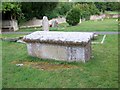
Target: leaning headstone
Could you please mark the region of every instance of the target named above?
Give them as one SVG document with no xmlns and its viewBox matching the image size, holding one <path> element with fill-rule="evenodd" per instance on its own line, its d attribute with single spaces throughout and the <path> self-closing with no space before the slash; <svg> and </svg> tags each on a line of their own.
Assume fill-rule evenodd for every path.
<svg viewBox="0 0 120 90">
<path fill-rule="evenodd" d="M 43 31 L 49 31 L 49 22 L 47 17 L 45 16 L 44 15 L 42 22 Z"/>
</svg>

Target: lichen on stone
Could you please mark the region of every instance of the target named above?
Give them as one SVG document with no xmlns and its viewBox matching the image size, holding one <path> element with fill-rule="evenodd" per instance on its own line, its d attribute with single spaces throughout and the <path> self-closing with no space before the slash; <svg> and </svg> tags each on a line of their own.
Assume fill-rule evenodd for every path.
<svg viewBox="0 0 120 90">
<path fill-rule="evenodd" d="M 45 31 L 37 31 L 35 32 L 34 32 L 30 34 L 23 37 L 23 41 L 27 42 L 28 43 L 43 43 L 54 44 L 69 45 L 86 45 L 91 39 L 92 37 L 93 39 L 94 33 L 80 32 L 61 32 L 49 31 L 51 32 Z"/>
</svg>

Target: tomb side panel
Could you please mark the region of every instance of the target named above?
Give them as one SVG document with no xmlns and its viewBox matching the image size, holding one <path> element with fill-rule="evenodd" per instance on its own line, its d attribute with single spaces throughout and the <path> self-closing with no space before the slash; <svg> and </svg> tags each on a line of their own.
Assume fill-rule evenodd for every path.
<svg viewBox="0 0 120 90">
<path fill-rule="evenodd" d="M 29 44 L 27 45 L 28 49 L 28 54 L 32 56 L 35 56 L 41 58 L 49 59 L 62 60 L 67 60 L 67 53 L 66 46 L 62 46 L 50 44 L 45 44 L 35 43 L 31 43 L 33 44 Z"/>
<path fill-rule="evenodd" d="M 74 61 L 80 61 L 84 62 L 84 48 L 80 46 L 72 46 L 67 48 L 68 54 L 68 61 L 71 61 L 69 62 Z"/>
</svg>

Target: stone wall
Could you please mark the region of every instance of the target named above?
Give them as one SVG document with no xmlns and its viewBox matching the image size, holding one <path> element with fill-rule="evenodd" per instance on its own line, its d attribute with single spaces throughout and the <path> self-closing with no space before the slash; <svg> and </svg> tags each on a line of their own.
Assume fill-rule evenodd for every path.
<svg viewBox="0 0 120 90">
<path fill-rule="evenodd" d="M 100 14 L 102 15 L 94 15 L 90 16 L 90 20 L 95 20 L 93 21 L 102 20 L 107 16 L 105 14 Z"/>
<path fill-rule="evenodd" d="M 119 18 L 120 16 L 120 14 L 103 14 L 99 15 L 94 15 L 90 16 L 90 20 L 95 20 L 93 21 L 102 20 L 105 18 Z"/>
</svg>

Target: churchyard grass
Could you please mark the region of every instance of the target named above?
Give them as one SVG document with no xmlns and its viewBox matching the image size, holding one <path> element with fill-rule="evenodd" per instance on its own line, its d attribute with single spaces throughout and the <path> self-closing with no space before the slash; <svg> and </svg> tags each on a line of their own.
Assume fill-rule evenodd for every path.
<svg viewBox="0 0 120 90">
<path fill-rule="evenodd" d="M 40 27 L 35 28 L 37 27 L 31 27 L 29 28 L 21 28 L 17 31 L 15 32 L 32 32 L 37 31 L 41 31 L 43 29 Z"/>
<path fill-rule="evenodd" d="M 22 37 L 26 34 L 1 34 L 0 38 L 13 38 L 18 37 Z"/>
<path fill-rule="evenodd" d="M 76 26 L 69 26 L 68 24 L 64 24 L 65 28 L 64 31 L 118 31 L 118 21 L 117 23 L 116 19 L 106 19 L 103 21 L 87 21 L 83 22 L 80 24 Z"/>
<path fill-rule="evenodd" d="M 120 14 L 119 10 L 118 12 L 116 11 L 115 11 L 105 11 L 105 14 Z"/>
<path fill-rule="evenodd" d="M 70 26 L 66 23 L 59 24 L 57 29 L 56 27 L 54 28 L 50 28 L 50 31 L 76 31 L 80 32 L 80 31 L 84 32 L 89 31 L 118 31 L 118 21 L 115 20 L 117 19 L 106 19 L 103 21 L 85 21 L 80 24 L 79 24 L 75 26 Z M 28 28 L 24 29 L 20 29 L 19 31 L 16 32 L 31 32 L 38 31 L 42 31 L 42 28 Z"/>
<path fill-rule="evenodd" d="M 91 60 L 85 63 L 73 62 L 67 62 L 48 60 L 44 60 L 37 58 L 29 56 L 27 53 L 26 45 L 24 44 L 12 42 L 3 41 L 2 44 L 2 58 L 3 78 L 3 82 L 2 80 L 3 87 L 10 88 L 56 88 L 102 88 L 113 88 L 118 87 L 118 36 L 116 35 L 107 35 L 105 40 L 104 44 L 98 44 L 92 45 L 92 56 Z M 62 68 L 50 70 L 48 69 L 49 70 L 38 69 L 31 66 L 24 66 L 24 65 L 20 67 L 15 64 L 14 62 L 18 62 L 23 63 L 26 61 L 27 62 L 35 62 L 39 63 L 43 62 L 50 63 L 54 65 L 70 65 L 78 67 L 76 68 L 66 68 L 62 69 Z M 3 37 L 15 37 L 11 35 L 7 36 L 7 35 Z"/>
</svg>

